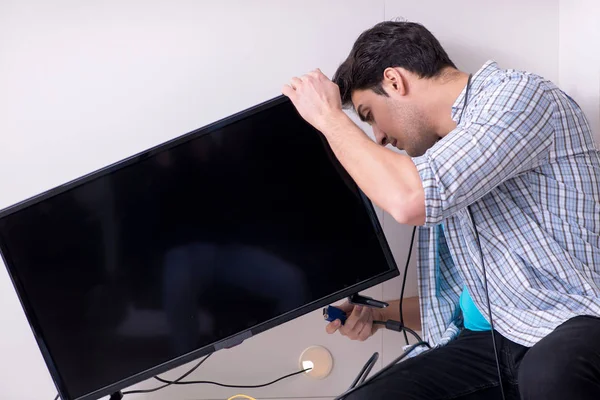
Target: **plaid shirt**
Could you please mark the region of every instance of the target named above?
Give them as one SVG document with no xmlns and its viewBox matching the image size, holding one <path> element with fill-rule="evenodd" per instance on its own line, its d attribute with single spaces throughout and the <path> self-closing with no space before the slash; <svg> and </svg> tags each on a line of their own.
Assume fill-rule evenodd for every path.
<svg viewBox="0 0 600 400">
<path fill-rule="evenodd" d="M 470 204 L 480 238 L 487 276 L 490 300 L 495 329 L 508 339 L 526 346 L 532 346 L 568 319 L 582 314 L 600 316 L 600 155 L 595 146 L 588 122 L 577 104 L 549 81 L 530 73 L 500 69 L 495 62 L 487 62 L 472 78 L 466 108 L 462 109 L 466 87 L 452 106 L 452 119 L 459 122 L 457 127 L 420 157 L 413 158 L 425 189 L 426 223 L 419 230 L 418 278 L 424 339 L 436 346 L 445 344 L 458 334 L 462 326 L 462 317 L 458 303 L 462 289 L 466 285 L 476 305 L 487 319 L 487 306 L 480 252 L 467 208 Z"/>
</svg>

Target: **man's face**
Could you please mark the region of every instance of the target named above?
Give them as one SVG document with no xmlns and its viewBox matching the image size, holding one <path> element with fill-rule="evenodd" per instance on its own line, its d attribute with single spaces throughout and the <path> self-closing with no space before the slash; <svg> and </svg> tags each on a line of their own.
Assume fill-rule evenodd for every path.
<svg viewBox="0 0 600 400">
<path fill-rule="evenodd" d="M 416 157 L 421 155 L 439 139 L 429 127 L 427 116 L 419 105 L 417 100 L 395 95 L 397 94 L 392 91 L 389 96 L 380 95 L 371 90 L 356 90 L 352 95 L 352 102 L 360 118 L 371 125 L 378 144 L 385 146 L 389 144 L 405 151 L 410 157 Z"/>
</svg>

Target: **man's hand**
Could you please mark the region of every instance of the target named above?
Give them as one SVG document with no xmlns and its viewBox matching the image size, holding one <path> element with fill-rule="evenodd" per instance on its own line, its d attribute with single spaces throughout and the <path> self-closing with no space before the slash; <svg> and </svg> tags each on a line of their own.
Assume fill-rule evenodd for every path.
<svg viewBox="0 0 600 400">
<path fill-rule="evenodd" d="M 340 94 L 338 86 L 329 79 L 318 69 L 299 78 L 297 77 L 292 78 L 289 85 L 284 85 L 281 93 L 289 97 L 301 116 L 309 123 L 317 129 L 325 134 L 326 128 L 341 118 L 347 118 L 347 116 L 343 113 Z"/>
<path fill-rule="evenodd" d="M 338 331 L 344 336 L 348 337 L 349 339 L 363 341 L 369 338 L 376 332 L 379 327 L 373 324 L 373 321 L 379 319 L 378 312 L 379 310 L 368 307 L 355 306 L 347 302 L 338 307 L 347 314 L 347 319 L 344 325 L 342 326 L 340 320 L 331 321 L 326 327 L 327 333 L 332 334 Z"/>
</svg>

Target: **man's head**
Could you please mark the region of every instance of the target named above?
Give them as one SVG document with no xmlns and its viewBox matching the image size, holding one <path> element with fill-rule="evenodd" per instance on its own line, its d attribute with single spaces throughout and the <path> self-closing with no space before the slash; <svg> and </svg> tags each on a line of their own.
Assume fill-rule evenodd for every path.
<svg viewBox="0 0 600 400">
<path fill-rule="evenodd" d="M 371 124 L 377 141 L 382 145 L 391 144 L 406 151 L 411 156 L 421 155 L 440 138 L 439 97 L 436 88 L 460 74 L 439 42 L 425 27 L 415 22 L 381 22 L 361 34 L 355 43 L 348 57 L 340 66 L 332 79 L 339 87 L 344 106 L 353 106 L 361 119 Z M 450 110 L 447 109 L 447 119 L 450 119 Z"/>
</svg>

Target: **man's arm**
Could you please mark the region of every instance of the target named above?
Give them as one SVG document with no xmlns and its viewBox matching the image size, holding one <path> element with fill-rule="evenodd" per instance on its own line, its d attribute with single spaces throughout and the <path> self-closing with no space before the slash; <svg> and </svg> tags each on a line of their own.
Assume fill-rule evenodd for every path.
<svg viewBox="0 0 600 400">
<path fill-rule="evenodd" d="M 432 226 L 474 203 L 504 182 L 539 165 L 550 156 L 554 138 L 554 104 L 543 81 L 531 75 L 512 75 L 489 89 L 472 120 L 457 128 L 423 155 L 412 159 L 380 147 L 371 141 L 342 111 L 338 87 L 319 71 L 314 71 L 301 78 L 293 78 L 290 86 L 284 86 L 283 93 L 290 98 L 303 118 L 325 135 L 339 160 L 359 186 L 372 201 L 391 214 L 400 223 Z"/>
<path fill-rule="evenodd" d="M 410 157 L 399 154 L 379 146 L 371 140 L 366 135 L 342 110 L 339 88 L 318 70 L 301 78 L 293 78 L 291 86 L 285 86 L 282 91 L 289 97 L 303 118 L 324 134 L 337 158 L 364 193 L 375 203 L 389 213 L 400 223 L 416 225 L 423 225 L 425 220 L 425 208 L 424 191 L 417 168 Z"/>
<path fill-rule="evenodd" d="M 335 114 L 322 125 L 321 129 L 337 158 L 357 184 L 371 200 L 391 215 L 398 223 L 414 225 L 423 225 L 425 221 L 425 208 L 424 191 L 417 168 L 410 157 L 396 153 L 375 143 L 340 109 L 339 114 Z"/>
</svg>

